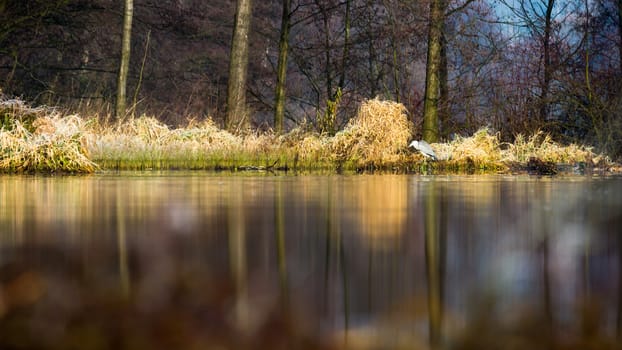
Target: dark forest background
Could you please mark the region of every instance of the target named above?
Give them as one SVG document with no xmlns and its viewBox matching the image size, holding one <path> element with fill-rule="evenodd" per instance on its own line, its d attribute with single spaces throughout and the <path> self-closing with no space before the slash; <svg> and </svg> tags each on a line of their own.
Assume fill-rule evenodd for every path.
<svg viewBox="0 0 622 350">
<path fill-rule="evenodd" d="M 517 134 L 544 130 L 560 141 L 587 143 L 619 160 L 622 153 L 622 3 L 618 0 L 473 0 L 444 3 L 441 90 L 439 109 L 440 139 L 449 139 L 455 134 L 468 134 L 485 125 L 500 133 L 509 142 Z M 431 0 L 291 0 L 289 50 L 286 84 L 285 131 L 302 124 L 317 128 L 331 101 L 339 100 L 335 111 L 337 130 L 351 118 L 362 100 L 377 97 L 403 102 L 420 134 L 422 125 L 429 33 Z M 51 105 L 90 115 L 113 115 L 120 55 L 123 18 L 123 0 L 0 0 L 0 87 L 4 94 L 20 97 L 31 103 Z M 134 0 L 131 55 L 127 96 L 134 115 L 150 114 L 174 126 L 190 118 L 212 118 L 222 124 L 225 116 L 230 49 L 237 2 L 229 0 Z M 276 77 L 283 1 L 257 1 L 253 2 L 247 82 L 247 106 L 253 128 L 273 128 Z"/>
</svg>

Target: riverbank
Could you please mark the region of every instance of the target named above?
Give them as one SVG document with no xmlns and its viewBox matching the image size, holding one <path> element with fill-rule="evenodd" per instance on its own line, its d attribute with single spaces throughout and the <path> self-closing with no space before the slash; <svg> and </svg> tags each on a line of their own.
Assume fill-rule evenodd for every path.
<svg viewBox="0 0 622 350">
<path fill-rule="evenodd" d="M 243 135 L 234 135 L 220 128 L 210 119 L 189 121 L 182 127 L 172 128 L 152 117 L 144 116 L 112 122 L 61 113 L 52 108 L 44 107 L 32 108 L 21 100 L 0 100 L 0 171 L 8 173 L 89 173 L 101 170 L 214 170 L 333 171 L 386 171 L 408 173 L 492 173 L 526 171 L 544 174 L 554 174 L 559 172 L 620 171 L 606 156 L 597 154 L 589 147 L 574 144 L 564 145 L 555 142 L 547 135 L 539 133 L 529 136 L 517 135 L 514 143 L 501 143 L 498 134 L 484 127 L 469 137 L 457 137 L 450 142 L 431 144 L 438 157 L 439 161 L 431 161 L 406 147 L 413 134 L 413 127 L 402 104 L 388 101 L 370 100 L 363 103 L 358 112 L 341 131 L 332 136 L 314 132 L 310 126 L 301 126 L 283 135 L 267 132 L 250 132 Z"/>
</svg>

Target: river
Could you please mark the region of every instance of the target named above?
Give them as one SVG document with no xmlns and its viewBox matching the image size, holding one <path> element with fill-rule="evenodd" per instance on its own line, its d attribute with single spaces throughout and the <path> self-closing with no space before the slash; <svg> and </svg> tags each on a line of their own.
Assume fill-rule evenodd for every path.
<svg viewBox="0 0 622 350">
<path fill-rule="evenodd" d="M 0 348 L 131 349 L 287 348 L 418 349 L 438 348 L 489 349 L 537 347 L 547 345 L 616 344 L 622 321 L 622 177 L 449 176 L 369 175 L 277 175 L 269 173 L 129 172 L 74 176 L 0 176 Z"/>
</svg>

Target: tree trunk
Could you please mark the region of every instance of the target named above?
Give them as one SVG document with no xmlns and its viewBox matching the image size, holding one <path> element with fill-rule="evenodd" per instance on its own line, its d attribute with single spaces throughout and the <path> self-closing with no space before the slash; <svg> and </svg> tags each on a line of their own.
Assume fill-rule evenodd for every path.
<svg viewBox="0 0 622 350">
<path fill-rule="evenodd" d="M 423 130 L 423 139 L 429 143 L 437 142 L 439 137 L 439 110 L 440 88 L 440 80 L 439 76 L 441 67 L 441 58 L 442 32 L 444 17 L 443 0 L 431 0 L 430 5 L 430 12 L 426 74 L 426 81 L 424 103 Z"/>
<path fill-rule="evenodd" d="M 396 102 L 401 103 L 400 81 L 400 77 L 399 54 L 398 42 L 397 27 L 395 15 L 390 3 L 385 0 L 383 0 L 383 5 L 386 10 L 388 15 L 388 19 L 390 27 L 390 42 L 392 58 L 392 68 L 393 88 L 394 98 Z"/>
<path fill-rule="evenodd" d="M 127 75 L 128 75 L 131 47 L 131 32 L 133 13 L 133 0 L 125 0 L 125 6 L 123 26 L 122 43 L 121 56 L 118 75 L 118 79 L 116 103 L 116 118 L 124 117 L 127 111 L 126 104 Z"/>
<path fill-rule="evenodd" d="M 551 47 L 550 43 L 551 39 L 552 23 L 552 13 L 555 0 L 548 0 L 547 5 L 547 9 L 545 15 L 545 22 L 543 42 L 543 60 L 544 58 L 543 67 L 544 74 L 541 88 L 539 122 L 544 123 L 547 119 L 548 115 L 549 95 L 550 84 L 553 70 L 551 56 Z"/>
<path fill-rule="evenodd" d="M 443 18 L 441 29 L 441 44 L 440 55 L 439 78 L 439 136 L 444 137 L 448 136 L 447 127 L 448 129 L 449 109 L 448 111 L 449 103 L 448 68 L 447 49 L 447 41 L 445 33 L 446 31 L 445 18 Z M 441 7 L 444 12 L 447 7 L 447 0 L 442 0 Z"/>
<path fill-rule="evenodd" d="M 443 27 L 441 41 L 440 66 L 439 71 L 439 122 L 440 134 L 443 138 L 447 138 L 449 135 L 449 100 L 448 71 L 447 48 L 444 26 Z"/>
<path fill-rule="evenodd" d="M 248 112 L 246 108 L 246 87 L 248 63 L 248 56 L 249 36 L 251 16 L 251 0 L 238 0 L 237 4 L 230 56 L 228 88 L 227 93 L 227 108 L 225 122 L 226 129 L 231 132 L 238 133 L 248 128 L 249 124 L 248 116 Z"/>
<path fill-rule="evenodd" d="M 350 22 L 350 16 L 351 0 L 346 0 L 346 8 L 344 28 L 344 43 L 341 60 L 339 79 L 337 89 L 333 92 L 332 88 L 333 84 L 333 78 L 331 68 L 331 51 L 332 45 L 330 35 L 330 20 L 327 8 L 321 5 L 320 1 L 315 0 L 315 3 L 318 7 L 322 15 L 324 27 L 324 39 L 326 63 L 325 70 L 326 84 L 327 104 L 325 112 L 323 115 L 318 114 L 318 124 L 320 132 L 332 135 L 335 133 L 337 111 L 345 85 L 346 67 L 349 58 Z"/>
<path fill-rule="evenodd" d="M 367 0 L 366 5 L 367 9 L 372 12 L 364 26 L 367 38 L 367 80 L 369 83 L 369 96 L 375 97 L 377 94 L 379 83 L 379 77 L 377 63 L 376 64 L 378 57 L 375 49 L 376 41 L 373 24 L 376 9 L 374 8 L 375 0 Z"/>
<path fill-rule="evenodd" d="M 346 70 L 347 64 L 349 57 L 350 35 L 350 27 L 351 25 L 350 16 L 351 0 L 346 0 L 345 28 L 344 29 L 344 44 L 341 63 L 341 72 L 339 82 L 339 89 L 343 91 L 345 84 Z"/>
<path fill-rule="evenodd" d="M 618 0 L 617 2 L 618 18 L 618 30 L 619 40 L 618 44 L 619 56 L 619 69 L 620 79 L 622 79 L 622 0 Z"/>
<path fill-rule="evenodd" d="M 318 128 L 321 133 L 326 133 L 330 135 L 334 134 L 334 115 L 337 107 L 335 103 L 333 103 L 332 96 L 332 88 L 331 59 L 331 50 L 332 46 L 331 41 L 328 13 L 323 4 L 319 0 L 315 0 L 315 4 L 319 9 L 322 15 L 324 36 L 324 49 L 325 61 L 324 74 L 326 81 L 326 108 L 323 115 L 318 113 Z"/>
<path fill-rule="evenodd" d="M 289 45 L 290 18 L 291 0 L 283 0 L 283 7 L 281 27 L 279 46 L 279 55 L 277 69 L 277 82 L 275 90 L 275 105 L 274 126 L 276 133 L 281 133 L 283 130 L 283 122 L 285 110 L 285 87 L 287 68 L 287 60 Z"/>
<path fill-rule="evenodd" d="M 399 51 L 397 45 L 397 40 L 396 33 L 395 24 L 392 20 L 391 38 L 392 60 L 393 65 L 392 69 L 393 73 L 394 97 L 396 102 L 401 103 L 400 84 L 400 68 L 398 63 L 399 61 L 398 57 Z"/>
<path fill-rule="evenodd" d="M 326 81 L 326 95 L 329 100 L 332 95 L 332 85 L 331 62 L 331 51 L 332 45 L 330 35 L 331 29 L 330 31 L 328 12 L 320 2 L 319 0 L 314 1 L 320 10 L 322 17 L 323 22 L 324 40 L 324 52 L 326 63 L 325 61 L 324 73 Z"/>
</svg>

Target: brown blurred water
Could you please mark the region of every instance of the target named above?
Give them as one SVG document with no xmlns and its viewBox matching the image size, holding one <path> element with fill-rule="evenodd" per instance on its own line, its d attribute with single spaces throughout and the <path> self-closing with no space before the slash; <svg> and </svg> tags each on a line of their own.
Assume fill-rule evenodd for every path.
<svg viewBox="0 0 622 350">
<path fill-rule="evenodd" d="M 352 175 L 290 175 L 168 172 L 107 174 L 84 176 L 0 176 L 0 348 L 108 349 L 225 348 L 491 348 L 617 348 L 622 319 L 622 178 L 588 177 Z"/>
</svg>

